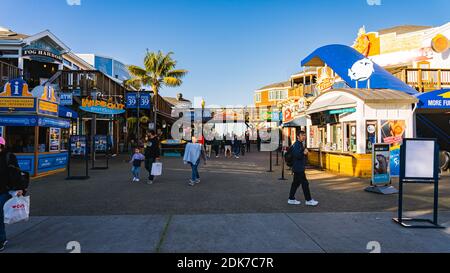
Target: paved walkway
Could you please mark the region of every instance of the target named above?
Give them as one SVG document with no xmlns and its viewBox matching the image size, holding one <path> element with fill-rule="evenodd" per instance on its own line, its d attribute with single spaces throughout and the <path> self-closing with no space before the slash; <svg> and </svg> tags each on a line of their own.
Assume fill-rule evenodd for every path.
<svg viewBox="0 0 450 273">
<path fill-rule="evenodd" d="M 319 207 L 287 206 L 287 198 L 292 177 L 286 172 L 287 181 L 280 181 L 280 167 L 274 166 L 274 173 L 268 173 L 268 154 L 254 152 L 238 159 L 213 159 L 199 169 L 203 181 L 195 187 L 189 187 L 187 183 L 190 173 L 189 167 L 183 164 L 180 158 L 164 158 L 164 175 L 153 185 L 131 182 L 130 169 L 126 155 L 111 159 L 109 171 L 90 171 L 91 179 L 83 181 L 66 181 L 64 173 L 34 180 L 30 186 L 31 202 L 31 221 L 10 226 L 7 230 L 10 243 L 7 252 L 70 252 L 66 249 L 68 242 L 75 241 L 80 244 L 82 252 L 294 252 L 369 252 L 366 245 L 373 240 L 381 244 L 381 252 L 450 252 L 450 176 L 444 176 L 440 184 L 440 197 L 441 220 L 448 228 L 444 230 L 408 230 L 394 224 L 391 219 L 397 210 L 397 195 L 384 196 L 364 192 L 369 180 L 340 176 L 312 169 L 307 172 L 314 198 L 320 201 Z M 432 187 L 427 185 L 408 185 L 405 190 L 405 210 L 427 213 L 432 206 Z M 81 171 L 79 164 L 73 168 L 76 173 Z M 299 189 L 298 199 L 303 199 Z"/>
<path fill-rule="evenodd" d="M 412 252 L 450 252 L 450 213 L 442 213 L 441 218 L 447 229 L 442 230 L 404 229 L 391 221 L 392 213 L 292 213 L 246 214 L 169 215 L 103 216 L 33 217 L 28 223 L 21 223 L 7 227 L 10 243 L 6 253 L 22 252 L 31 253 L 68 253 L 67 244 L 72 241 L 78 242 L 83 253 L 138 253 L 217 253 L 221 252 L 230 253 L 248 252 L 253 253 L 298 253 L 349 252 L 366 253 L 370 252 L 367 247 L 370 242 L 379 243 L 380 251 L 385 253 Z"/>
</svg>

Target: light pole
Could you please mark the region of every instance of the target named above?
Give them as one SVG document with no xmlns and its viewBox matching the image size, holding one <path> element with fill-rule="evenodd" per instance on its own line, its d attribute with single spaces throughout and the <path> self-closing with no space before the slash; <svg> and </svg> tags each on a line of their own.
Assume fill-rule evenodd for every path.
<svg viewBox="0 0 450 273">
<path fill-rule="evenodd" d="M 139 147 L 140 133 L 140 91 L 142 90 L 138 90 L 137 93 L 137 124 L 137 144 Z"/>
<path fill-rule="evenodd" d="M 202 109 L 201 118 L 201 133 L 202 139 L 204 142 L 203 126 L 203 121 L 204 111 L 205 105 L 205 101 L 202 97 L 201 105 Z"/>
</svg>

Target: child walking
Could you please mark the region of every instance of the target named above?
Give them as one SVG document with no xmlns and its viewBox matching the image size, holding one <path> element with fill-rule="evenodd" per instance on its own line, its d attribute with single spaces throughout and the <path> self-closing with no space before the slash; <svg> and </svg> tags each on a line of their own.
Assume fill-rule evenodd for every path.
<svg viewBox="0 0 450 273">
<path fill-rule="evenodd" d="M 140 178 L 140 168 L 142 163 L 145 159 L 145 156 L 141 153 L 139 148 L 136 148 L 131 160 L 130 163 L 132 163 L 132 171 L 131 169 L 133 176 L 133 182 L 138 182 L 140 181 L 139 176 Z"/>
</svg>

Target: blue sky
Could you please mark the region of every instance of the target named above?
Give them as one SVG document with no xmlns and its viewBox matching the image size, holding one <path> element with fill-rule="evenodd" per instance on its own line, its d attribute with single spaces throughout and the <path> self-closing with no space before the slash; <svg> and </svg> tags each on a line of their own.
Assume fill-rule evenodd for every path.
<svg viewBox="0 0 450 273">
<path fill-rule="evenodd" d="M 438 26 L 449 21 L 450 2 L 446 0 L 382 0 L 379 6 L 368 5 L 366 0 L 173 0 L 81 0 L 81 6 L 69 6 L 65 0 L 0 0 L 0 25 L 20 33 L 33 34 L 48 28 L 76 53 L 95 53 L 114 57 L 128 64 L 142 65 L 142 60 L 146 49 L 153 50 L 173 51 L 180 67 L 190 71 L 182 87 L 162 89 L 163 95 L 173 96 L 180 91 L 191 100 L 195 96 L 203 96 L 208 104 L 232 105 L 253 103 L 253 91 L 269 83 L 286 80 L 292 74 L 301 70 L 300 61 L 316 48 L 327 44 L 336 43 L 351 45 L 362 24 L 369 31 L 405 24 Z"/>
</svg>

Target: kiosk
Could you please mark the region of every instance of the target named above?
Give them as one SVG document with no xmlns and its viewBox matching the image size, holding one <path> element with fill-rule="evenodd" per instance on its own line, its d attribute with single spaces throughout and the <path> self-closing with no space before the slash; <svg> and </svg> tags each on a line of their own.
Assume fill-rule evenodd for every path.
<svg viewBox="0 0 450 273">
<path fill-rule="evenodd" d="M 67 165 L 68 155 L 67 148 L 64 144 L 69 141 L 63 139 L 70 127 L 70 119 L 59 118 L 59 106 L 53 87 L 49 86 L 45 86 L 36 92 L 29 92 L 27 83 L 22 79 L 16 79 L 10 81 L 6 84 L 2 93 L 0 93 L 0 124 L 4 129 L 3 134 L 7 141 L 8 150 L 16 154 L 21 170 L 28 172 L 34 177 L 48 175 L 65 169 Z"/>
</svg>

